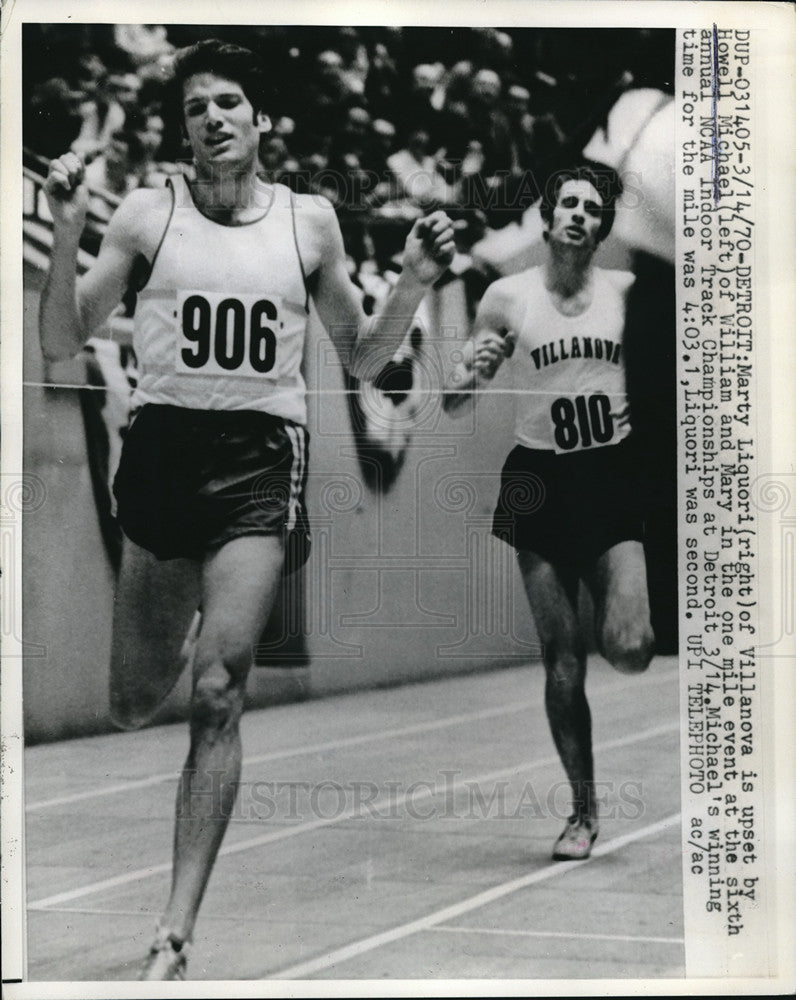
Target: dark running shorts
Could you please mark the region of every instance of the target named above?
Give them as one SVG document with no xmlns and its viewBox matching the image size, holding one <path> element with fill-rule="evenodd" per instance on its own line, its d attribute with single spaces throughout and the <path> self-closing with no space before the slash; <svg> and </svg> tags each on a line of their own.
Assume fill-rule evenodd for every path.
<svg viewBox="0 0 796 1000">
<path fill-rule="evenodd" d="M 119 468 L 113 485 L 119 523 L 127 537 L 163 560 L 180 557 L 201 558 L 207 551 L 238 537 L 249 535 L 281 535 L 285 542 L 285 572 L 294 572 L 309 556 L 310 539 L 304 497 L 307 473 L 308 435 L 304 428 L 268 414 L 252 411 L 207 411 L 149 404 L 139 410 L 125 436 Z"/>
<path fill-rule="evenodd" d="M 580 569 L 592 564 L 601 554 L 622 540 L 643 540 L 643 519 L 640 504 L 640 488 L 633 440 L 627 439 L 619 444 L 568 455 L 516 446 L 509 455 L 502 470 L 500 492 L 493 520 L 492 533 L 517 549 L 532 551 L 551 562 Z"/>
</svg>

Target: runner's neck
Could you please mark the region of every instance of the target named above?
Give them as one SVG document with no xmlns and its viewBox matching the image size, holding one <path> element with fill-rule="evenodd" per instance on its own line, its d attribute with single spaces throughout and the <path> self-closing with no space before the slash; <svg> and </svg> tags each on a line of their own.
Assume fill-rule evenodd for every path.
<svg viewBox="0 0 796 1000">
<path fill-rule="evenodd" d="M 584 310 L 591 302 L 593 294 L 593 280 L 594 276 L 592 262 L 593 253 L 589 253 L 587 257 L 577 248 L 567 248 L 549 246 L 550 251 L 544 273 L 544 281 L 545 287 L 559 310 L 568 315 L 576 314 Z"/>
<path fill-rule="evenodd" d="M 190 183 L 191 196 L 197 209 L 208 218 L 226 225 L 239 225 L 249 223 L 262 218 L 269 208 L 274 196 L 273 186 L 265 183 L 257 175 L 254 169 L 238 172 L 205 176 L 198 172 L 196 179 Z"/>
</svg>

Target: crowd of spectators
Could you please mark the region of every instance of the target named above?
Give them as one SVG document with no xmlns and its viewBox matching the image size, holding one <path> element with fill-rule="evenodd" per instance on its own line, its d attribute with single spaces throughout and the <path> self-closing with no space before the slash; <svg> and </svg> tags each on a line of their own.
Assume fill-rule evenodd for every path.
<svg viewBox="0 0 796 1000">
<path fill-rule="evenodd" d="M 632 85 L 671 89 L 673 46 L 669 33 L 634 30 L 297 27 L 230 27 L 142 25 L 27 25 L 24 37 L 24 144 L 28 152 L 48 159 L 71 147 L 85 159 L 90 187 L 112 195 L 93 199 L 92 209 L 98 220 L 109 217 L 115 199 L 138 185 L 162 185 L 169 173 L 186 168 L 179 118 L 167 95 L 170 61 L 175 48 L 214 35 L 261 51 L 268 67 L 273 106 L 267 109 L 274 127 L 261 140 L 262 175 L 302 193 L 321 193 L 334 203 L 340 219 L 353 278 L 385 270 L 415 218 L 443 206 L 455 221 L 463 253 L 486 232 L 516 221 L 537 198 L 547 173 L 580 150 L 622 89 Z"/>
</svg>

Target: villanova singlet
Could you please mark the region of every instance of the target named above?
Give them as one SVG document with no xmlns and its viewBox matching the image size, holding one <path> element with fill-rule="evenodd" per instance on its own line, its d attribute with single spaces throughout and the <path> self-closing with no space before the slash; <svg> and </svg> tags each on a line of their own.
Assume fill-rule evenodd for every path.
<svg viewBox="0 0 796 1000">
<path fill-rule="evenodd" d="M 263 217 L 251 223 L 229 226 L 209 220 L 196 209 L 184 177 L 173 177 L 173 210 L 144 289 L 139 292 L 134 322 L 134 346 L 139 368 L 139 380 L 133 396 L 133 407 L 151 403 L 210 410 L 259 410 L 302 424 L 306 424 L 306 391 L 301 366 L 308 316 L 308 296 L 296 237 L 293 198 L 286 186 L 275 184 L 272 203 Z"/>
<path fill-rule="evenodd" d="M 627 394 L 623 338 L 625 318 L 625 294 L 632 280 L 631 273 L 594 269 L 594 292 L 591 304 L 578 316 L 565 316 L 556 307 L 544 286 L 542 268 L 537 268 L 505 281 L 519 281 L 510 328 L 517 336 L 511 364 L 514 386 L 517 391 L 515 435 L 518 443 L 532 449 L 553 450 L 561 454 L 617 444 L 629 434 L 631 429 Z"/>
</svg>

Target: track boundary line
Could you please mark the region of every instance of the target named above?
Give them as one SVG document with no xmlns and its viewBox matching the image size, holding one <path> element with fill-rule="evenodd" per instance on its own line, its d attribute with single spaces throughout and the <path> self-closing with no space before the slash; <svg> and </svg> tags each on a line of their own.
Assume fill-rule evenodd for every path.
<svg viewBox="0 0 796 1000">
<path fill-rule="evenodd" d="M 504 714 L 515 714 L 537 705 L 539 699 L 528 699 L 521 702 L 514 702 L 470 713 L 464 713 L 422 723 L 327 741 L 307 746 L 290 748 L 243 758 L 242 767 L 293 757 L 362 745 L 388 738 L 399 738 L 442 729 L 469 722 L 490 718 Z M 126 792 L 178 780 L 180 771 L 174 770 L 142 778 L 77 792 L 68 795 L 35 801 L 25 805 L 25 813 L 32 813 L 55 807 Z M 656 685 L 673 680 L 679 676 L 677 670 L 663 672 L 655 677 L 651 677 L 646 683 Z M 590 693 L 593 697 L 622 686 L 621 682 L 603 685 Z"/>
<path fill-rule="evenodd" d="M 334 950 L 310 960 L 287 967 L 268 975 L 264 979 L 301 979 L 405 938 L 419 932 L 431 929 L 445 921 L 462 916 L 532 885 L 577 870 L 589 861 L 573 862 L 555 862 L 526 875 L 481 892 L 458 903 L 450 905 L 425 916 Z M 660 833 L 680 823 L 682 813 L 678 812 L 650 825 L 616 838 L 592 851 L 592 857 L 608 855 L 634 842 Z"/>
<path fill-rule="evenodd" d="M 388 805 L 392 810 L 410 801 L 414 803 L 462 789 L 469 784 L 494 781 L 541 767 L 559 764 L 558 754 L 554 754 L 528 761 L 517 763 L 502 769 L 451 782 L 440 782 L 433 786 L 425 785 L 396 797 L 386 797 L 368 802 L 367 806 L 376 808 L 380 805 Z M 139 869 L 45 897 L 28 903 L 28 911 L 41 910 L 106 890 L 144 880 L 171 871 L 171 860 Z M 361 804 L 332 817 L 322 817 L 224 846 L 218 852 L 218 858 L 229 856 L 343 822 L 367 814 L 367 807 Z M 604 752 L 680 731 L 679 716 L 675 721 L 597 744 L 594 748 L 594 752 Z"/>
<path fill-rule="evenodd" d="M 651 936 L 623 935 L 542 931 L 536 931 L 516 929 L 502 929 L 487 927 L 455 926 L 433 926 L 428 929 L 433 932 L 457 934 L 466 934 L 470 933 L 484 935 L 526 937 L 572 940 L 587 940 L 643 943 L 685 944 L 685 938 Z"/>
<path fill-rule="evenodd" d="M 405 736 L 447 728 L 460 724 L 523 711 L 537 704 L 533 699 L 522 702 L 509 703 L 490 709 L 485 709 L 422 723 L 327 741 L 303 747 L 290 748 L 243 758 L 242 767 L 277 760 L 357 746 L 380 740 Z M 102 789 L 92 789 L 57 798 L 35 802 L 25 808 L 27 812 L 39 811 L 45 808 L 155 785 L 179 779 L 177 770 L 127 782 L 120 782 Z"/>
</svg>

